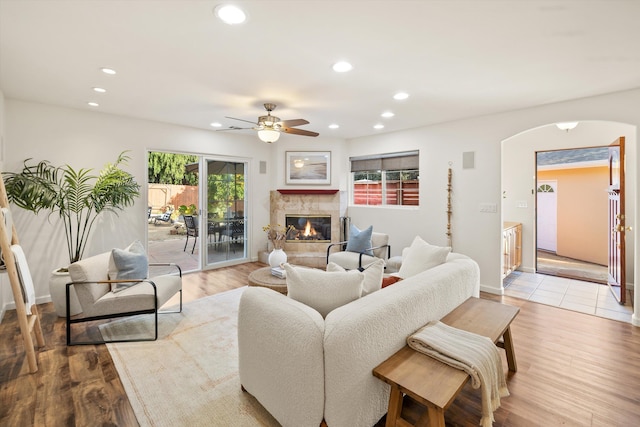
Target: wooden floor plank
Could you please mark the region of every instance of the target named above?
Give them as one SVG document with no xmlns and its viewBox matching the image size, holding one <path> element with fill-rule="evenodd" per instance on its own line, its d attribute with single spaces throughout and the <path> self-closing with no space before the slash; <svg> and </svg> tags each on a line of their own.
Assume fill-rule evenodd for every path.
<svg viewBox="0 0 640 427">
<path fill-rule="evenodd" d="M 640 329 L 629 324 L 508 297 L 481 294 L 485 298 L 519 306 L 521 310 L 511 327 L 519 372 L 506 375 L 511 396 L 503 399 L 501 408 L 495 412 L 495 427 L 562 426 L 640 426 Z M 56 317 L 52 303 L 39 305 L 46 346 L 38 352 L 39 372 L 29 374 L 15 311 L 8 311 L 0 326 L 0 426 L 58 426 L 103 425 L 136 426 L 137 422 L 105 345 L 66 347 L 64 320 Z M 265 265 L 258 263 L 249 263 L 205 272 L 186 274 L 183 281 L 185 302 L 246 285 L 248 273 Z M 467 385 L 445 414 L 447 426 L 476 427 L 480 421 L 481 405 L 479 392 Z M 506 359 L 501 351 L 506 372 Z M 384 419 L 376 425 L 384 426 Z"/>
</svg>

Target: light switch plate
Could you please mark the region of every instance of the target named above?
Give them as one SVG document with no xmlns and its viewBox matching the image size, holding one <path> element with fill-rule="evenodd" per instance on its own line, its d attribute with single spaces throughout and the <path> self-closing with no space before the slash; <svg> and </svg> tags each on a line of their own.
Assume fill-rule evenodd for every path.
<svg viewBox="0 0 640 427">
<path fill-rule="evenodd" d="M 480 206 L 480 212 L 487 213 L 496 213 L 497 211 L 497 204 L 493 203 L 481 203 Z"/>
</svg>

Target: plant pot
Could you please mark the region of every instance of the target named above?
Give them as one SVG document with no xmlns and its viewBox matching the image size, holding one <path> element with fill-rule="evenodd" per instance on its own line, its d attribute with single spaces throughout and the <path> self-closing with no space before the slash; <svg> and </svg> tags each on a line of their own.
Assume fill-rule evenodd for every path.
<svg viewBox="0 0 640 427">
<path fill-rule="evenodd" d="M 284 251 L 283 249 L 274 249 L 269 255 L 268 260 L 269 264 L 272 268 L 274 267 L 278 267 L 287 262 L 287 255 Z"/>
<path fill-rule="evenodd" d="M 52 272 L 49 283 L 50 292 L 50 296 L 55 308 L 56 312 L 59 317 L 66 317 L 66 284 L 71 281 L 70 276 L 68 272 L 59 272 L 57 269 Z M 73 287 L 70 288 L 70 304 L 71 302 L 70 312 L 71 316 L 81 313 L 82 309 L 80 305 L 75 291 Z"/>
</svg>

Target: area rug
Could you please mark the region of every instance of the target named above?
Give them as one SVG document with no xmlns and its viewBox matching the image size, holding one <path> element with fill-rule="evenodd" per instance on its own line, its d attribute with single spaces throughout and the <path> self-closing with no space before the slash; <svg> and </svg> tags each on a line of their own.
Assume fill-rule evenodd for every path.
<svg viewBox="0 0 640 427">
<path fill-rule="evenodd" d="M 245 288 L 241 288 L 197 300 L 184 305 L 182 313 L 159 315 L 159 336 L 157 341 L 146 342 L 107 344 L 109 351 L 139 423 L 144 426 L 279 426 L 276 420 L 250 395 L 242 391 L 238 374 L 237 317 L 240 297 Z M 153 326 L 152 316 L 142 316 L 109 323 L 100 329 L 105 337 L 132 335 L 142 332 L 151 333 Z"/>
</svg>

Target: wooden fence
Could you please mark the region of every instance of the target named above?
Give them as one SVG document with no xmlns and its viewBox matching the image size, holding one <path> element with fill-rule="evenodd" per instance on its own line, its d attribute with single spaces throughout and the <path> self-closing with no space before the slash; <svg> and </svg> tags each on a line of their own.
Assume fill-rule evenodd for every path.
<svg viewBox="0 0 640 427">
<path fill-rule="evenodd" d="M 193 186 L 162 184 L 148 184 L 148 204 L 152 209 L 152 213 L 162 213 L 166 211 L 168 206 L 172 206 L 172 210 L 177 210 L 182 205 L 188 206 L 192 204 L 199 208 L 198 191 L 198 186 Z"/>
</svg>

